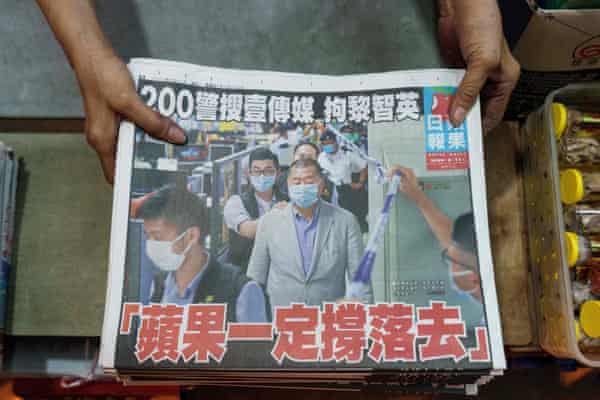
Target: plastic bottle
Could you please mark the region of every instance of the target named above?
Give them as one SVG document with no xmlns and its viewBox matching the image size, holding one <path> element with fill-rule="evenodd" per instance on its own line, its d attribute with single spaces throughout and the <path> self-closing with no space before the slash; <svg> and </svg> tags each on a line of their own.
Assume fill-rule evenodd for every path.
<svg viewBox="0 0 600 400">
<path fill-rule="evenodd" d="M 562 202 L 566 204 L 572 204 L 580 202 L 595 202 L 600 201 L 600 172 L 585 172 L 579 169 L 569 168 L 561 171 L 560 176 L 560 192 Z"/>
<path fill-rule="evenodd" d="M 567 259 L 567 264 L 571 267 L 583 265 L 593 268 L 600 267 L 600 237 L 595 236 L 585 237 L 572 232 L 565 232 L 564 241 L 565 239 L 565 248 Z"/>
<path fill-rule="evenodd" d="M 587 335 L 585 333 L 581 327 L 580 322 L 576 318 L 575 323 L 575 335 L 581 350 L 585 352 L 600 352 L 600 338 L 591 338 Z"/>
<path fill-rule="evenodd" d="M 552 103 L 552 113 L 555 135 L 558 140 L 569 137 L 589 137 L 600 136 L 600 113 L 585 112 L 569 108 L 561 103 Z"/>
<path fill-rule="evenodd" d="M 579 320 L 582 330 L 587 336 L 593 339 L 600 338 L 600 300 L 590 300 L 583 303 L 580 309 Z"/>
</svg>

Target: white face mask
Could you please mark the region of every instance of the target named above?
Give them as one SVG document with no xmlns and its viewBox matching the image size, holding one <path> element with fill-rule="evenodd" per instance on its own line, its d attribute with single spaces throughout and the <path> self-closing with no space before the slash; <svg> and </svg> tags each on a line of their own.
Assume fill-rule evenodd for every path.
<svg viewBox="0 0 600 400">
<path fill-rule="evenodd" d="M 190 242 L 184 251 L 180 254 L 174 253 L 171 247 L 187 233 L 187 230 L 172 241 L 146 240 L 146 253 L 152 262 L 160 269 L 164 271 L 175 271 L 182 265 L 185 258 L 191 247 L 192 243 Z"/>
</svg>

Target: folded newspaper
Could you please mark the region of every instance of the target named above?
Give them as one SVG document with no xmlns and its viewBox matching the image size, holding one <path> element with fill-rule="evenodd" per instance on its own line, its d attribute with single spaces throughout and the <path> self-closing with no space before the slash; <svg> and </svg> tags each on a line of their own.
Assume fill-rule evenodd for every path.
<svg viewBox="0 0 600 400">
<path fill-rule="evenodd" d="M 4 334 L 6 331 L 7 316 L 8 290 L 12 266 L 13 236 L 15 220 L 15 208 L 19 161 L 14 152 L 13 149 L 0 142 L 0 252 L 0 365 L 2 365 L 4 359 L 3 355 L 9 350 L 5 348 Z"/>
<path fill-rule="evenodd" d="M 480 112 L 477 104 L 460 127 L 453 127 L 448 120 L 448 108 L 464 71 L 456 70 L 407 71 L 345 76 L 328 76 L 220 69 L 151 59 L 135 59 L 129 64 L 138 92 L 149 106 L 178 123 L 187 133 L 187 145 L 173 145 L 154 139 L 126 120 L 119 131 L 107 297 L 100 358 L 101 367 L 130 383 L 167 382 L 180 384 L 353 389 L 375 384 L 407 391 L 458 391 L 471 393 L 505 368 L 505 363 L 489 239 Z"/>
</svg>

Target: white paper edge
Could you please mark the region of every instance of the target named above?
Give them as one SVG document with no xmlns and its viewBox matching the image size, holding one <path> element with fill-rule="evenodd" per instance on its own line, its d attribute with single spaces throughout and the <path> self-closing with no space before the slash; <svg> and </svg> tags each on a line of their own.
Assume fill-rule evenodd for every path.
<svg viewBox="0 0 600 400">
<path fill-rule="evenodd" d="M 106 299 L 99 358 L 99 363 L 105 372 L 109 372 L 114 369 L 118 331 L 121 309 L 125 271 L 126 250 L 129 216 L 129 201 L 131 177 L 132 172 L 135 129 L 134 124 L 125 121 L 120 124 L 116 158 L 116 167 L 113 192 L 113 201 L 108 274 Z M 129 67 L 135 82 L 137 74 L 134 67 Z"/>
<path fill-rule="evenodd" d="M 481 121 L 480 104 L 479 99 L 468 115 L 469 149 L 471 180 L 472 203 L 477 241 L 481 283 L 484 301 L 484 307 L 488 333 L 493 369 L 506 369 L 506 364 L 499 310 L 498 305 L 493 262 L 491 249 L 488 219 L 483 139 L 481 131 Z"/>
</svg>

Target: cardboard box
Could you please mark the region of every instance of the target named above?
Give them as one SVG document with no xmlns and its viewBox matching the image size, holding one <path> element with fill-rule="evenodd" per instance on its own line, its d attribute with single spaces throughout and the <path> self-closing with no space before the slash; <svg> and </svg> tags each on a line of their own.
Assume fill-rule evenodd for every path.
<svg viewBox="0 0 600 400">
<path fill-rule="evenodd" d="M 547 10 L 538 6 L 535 0 L 504 0 L 499 2 L 503 13 L 505 33 L 517 59 L 521 63 L 522 75 L 518 85 L 514 92 L 506 117 L 510 119 L 524 116 L 543 104 L 544 98 L 551 92 L 570 83 L 600 80 L 600 9 L 570 10 Z"/>
</svg>

